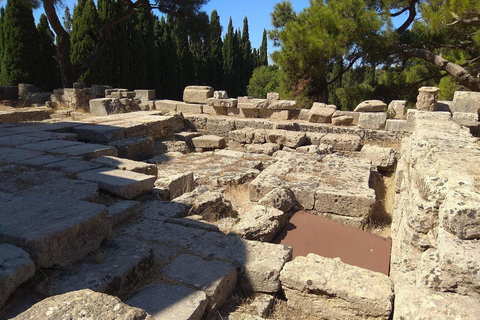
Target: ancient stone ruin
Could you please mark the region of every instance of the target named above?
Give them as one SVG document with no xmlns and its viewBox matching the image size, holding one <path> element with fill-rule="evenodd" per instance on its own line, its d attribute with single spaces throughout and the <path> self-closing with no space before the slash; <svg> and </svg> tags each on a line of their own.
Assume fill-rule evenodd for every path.
<svg viewBox="0 0 480 320">
<path fill-rule="evenodd" d="M 282 100 L 277 93 L 269 93 L 267 99 L 229 98 L 226 92 L 203 86 L 185 87 L 183 101 L 155 100 L 155 91 L 94 86 L 87 88 L 78 82 L 73 88 L 55 90 L 45 102 L 26 103 L 39 98 L 32 86 L 0 87 L 2 102 L 0 118 L 0 318 L 29 319 L 91 318 L 97 319 L 299 319 L 480 319 L 480 149 L 478 137 L 480 102 L 478 93 L 457 92 L 453 101 L 437 101 L 437 88 L 420 89 L 422 108 L 406 110 L 406 101 L 393 100 L 389 105 L 377 100 L 364 101 L 353 111 L 340 111 L 336 106 L 316 103 L 309 109 L 298 109 L 296 101 Z"/>
</svg>

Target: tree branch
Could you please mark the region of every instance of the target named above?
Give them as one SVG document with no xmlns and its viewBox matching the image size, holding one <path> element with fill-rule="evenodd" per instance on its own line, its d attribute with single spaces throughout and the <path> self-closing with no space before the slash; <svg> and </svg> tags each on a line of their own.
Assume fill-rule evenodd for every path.
<svg viewBox="0 0 480 320">
<path fill-rule="evenodd" d="M 475 24 L 480 23 L 480 16 L 477 16 L 473 18 L 469 19 L 463 19 L 461 18 L 453 12 L 451 12 L 451 13 L 454 18 L 456 20 L 450 23 L 446 24 L 446 26 L 452 26 L 460 23 L 465 24 Z"/>
<path fill-rule="evenodd" d="M 350 70 L 358 59 L 362 57 L 360 55 L 356 55 L 354 59 L 350 61 L 349 65 L 336 76 L 332 79 L 326 83 L 327 86 L 337 81 L 341 77 L 349 70 Z"/>
<path fill-rule="evenodd" d="M 408 10 L 409 10 L 409 7 L 404 7 L 401 11 L 394 13 L 390 14 L 390 17 L 395 17 L 399 16 Z"/>
<path fill-rule="evenodd" d="M 409 11 L 409 15 L 407 19 L 396 31 L 399 34 L 403 34 L 410 26 L 414 21 L 417 13 L 416 10 L 416 5 L 418 1 L 419 0 L 411 0 L 408 7 L 407 6 L 408 9 L 404 11 Z"/>
<path fill-rule="evenodd" d="M 393 49 L 398 52 L 408 57 L 416 57 L 424 60 L 429 62 L 433 64 L 439 68 L 447 72 L 459 82 L 460 84 L 473 91 L 480 91 L 480 79 L 472 75 L 465 69 L 461 66 L 451 62 L 438 55 L 427 49 L 421 48 L 413 48 L 405 44 L 396 43 L 398 44 L 393 45 Z"/>
</svg>

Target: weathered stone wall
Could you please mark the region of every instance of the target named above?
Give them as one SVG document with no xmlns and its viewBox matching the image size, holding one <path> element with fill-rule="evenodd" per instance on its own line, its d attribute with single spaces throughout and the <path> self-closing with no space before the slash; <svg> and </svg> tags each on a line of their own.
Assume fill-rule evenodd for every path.
<svg viewBox="0 0 480 320">
<path fill-rule="evenodd" d="M 449 113 L 439 112 L 418 112 L 414 116 L 415 131 L 410 137 L 403 140 L 401 149 L 402 157 L 397 168 L 395 209 L 392 227 L 392 249 L 391 276 L 395 283 L 395 296 L 394 319 L 407 319 L 416 318 L 421 314 L 423 319 L 480 319 L 480 224 L 480 195 L 478 187 L 479 176 L 480 148 L 476 139 L 451 119 Z"/>
</svg>

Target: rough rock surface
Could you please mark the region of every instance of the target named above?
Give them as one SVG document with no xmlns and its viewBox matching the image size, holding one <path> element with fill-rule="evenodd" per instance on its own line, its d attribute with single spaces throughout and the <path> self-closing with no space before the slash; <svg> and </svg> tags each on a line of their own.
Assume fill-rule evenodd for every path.
<svg viewBox="0 0 480 320">
<path fill-rule="evenodd" d="M 287 304 L 293 308 L 318 318 L 323 319 L 389 319 L 393 305 L 393 282 L 386 275 L 343 263 L 339 258 L 326 258 L 313 254 L 308 254 L 307 257 L 298 257 L 287 263 L 281 273 L 281 284 L 287 299 Z"/>
<path fill-rule="evenodd" d="M 457 112 L 471 113 L 476 114 L 480 114 L 480 93 L 476 92 L 466 91 L 455 91 L 454 96 L 453 103 L 454 104 L 450 105 L 451 110 L 454 114 Z"/>
<path fill-rule="evenodd" d="M 373 145 L 364 145 L 360 151 L 360 155 L 365 158 L 372 161 L 372 164 L 380 169 L 384 170 L 391 169 L 396 162 L 396 151 L 392 148 L 381 147 Z"/>
<path fill-rule="evenodd" d="M 144 288 L 131 298 L 125 302 L 129 305 L 143 309 L 153 316 L 148 319 L 159 320 L 182 320 L 186 319 L 193 320 L 200 320 L 204 314 L 207 303 L 207 298 L 204 292 L 195 290 L 182 286 L 167 284 L 159 284 Z"/>
<path fill-rule="evenodd" d="M 376 113 L 362 113 L 359 118 L 359 127 L 365 129 L 377 130 L 382 129 L 385 127 L 385 122 L 386 124 L 387 117 L 386 113 L 380 112 Z"/>
<path fill-rule="evenodd" d="M 335 112 L 336 112 L 336 108 L 335 107 L 331 107 L 321 103 L 314 103 L 312 107 L 309 112 L 310 113 L 309 122 L 316 123 L 328 123 L 332 122 L 332 117 Z"/>
<path fill-rule="evenodd" d="M 86 290 L 75 291 L 47 298 L 39 302 L 13 319 L 18 320 L 22 320 L 43 319 L 47 320 L 68 319 L 94 319 L 117 320 L 154 320 L 144 310 L 137 308 L 131 307 L 123 303 L 119 298 L 85 289 Z"/>
<path fill-rule="evenodd" d="M 195 148 L 210 149 L 220 149 L 225 148 L 226 144 L 225 139 L 222 137 L 217 136 L 213 135 L 204 135 L 206 136 L 201 136 L 193 138 L 192 141 Z"/>
<path fill-rule="evenodd" d="M 234 227 L 232 231 L 233 233 L 238 235 L 245 239 L 266 242 L 271 242 L 281 229 L 285 226 L 287 219 L 287 215 L 283 212 L 277 209 L 260 205 L 255 205 L 243 214 L 240 221 Z"/>
<path fill-rule="evenodd" d="M 291 190 L 287 188 L 275 188 L 258 201 L 258 204 L 269 207 L 275 208 L 279 210 L 284 212 L 288 212 L 291 208 L 297 204 L 297 200 L 296 200 L 295 196 Z"/>
<path fill-rule="evenodd" d="M 207 102 L 208 98 L 212 98 L 214 94 L 214 90 L 212 87 L 204 86 L 187 86 L 184 91 L 183 94 L 183 101 L 187 103 L 204 104 L 208 103 Z"/>
<path fill-rule="evenodd" d="M 18 286 L 32 277 L 35 273 L 35 266 L 28 253 L 19 248 L 9 244 L 0 244 L 0 288 L 3 288 L 0 292 L 0 308 L 2 307 L 9 296 Z"/>
<path fill-rule="evenodd" d="M 354 110 L 356 112 L 385 112 L 387 108 L 387 106 L 383 101 L 377 100 L 369 100 L 361 102 L 359 105 L 358 104 Z"/>
</svg>

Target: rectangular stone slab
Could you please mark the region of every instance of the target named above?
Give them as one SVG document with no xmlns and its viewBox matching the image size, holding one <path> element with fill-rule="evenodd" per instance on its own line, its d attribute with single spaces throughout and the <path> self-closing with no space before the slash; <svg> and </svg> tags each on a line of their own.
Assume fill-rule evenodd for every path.
<svg viewBox="0 0 480 320">
<path fill-rule="evenodd" d="M 84 143 L 74 141 L 62 140 L 48 140 L 46 141 L 39 141 L 34 143 L 24 144 L 18 146 L 19 148 L 32 150 L 48 152 L 55 149 L 63 148 L 67 147 L 80 145 Z"/>
<path fill-rule="evenodd" d="M 0 203 L 1 208 L 0 215 L 0 242 L 12 243 L 28 252 L 37 267 L 50 267 L 57 264 L 64 266 L 80 260 L 90 252 L 97 249 L 103 240 L 109 236 L 111 231 L 110 220 L 106 209 L 103 205 L 57 196 L 41 194 L 24 196 L 16 196 Z"/>
<path fill-rule="evenodd" d="M 25 160 L 30 159 L 44 155 L 44 153 L 38 151 L 22 149 L 11 148 L 7 147 L 2 147 L 4 148 L 0 148 L 0 164 L 2 163 L 6 164 L 10 164 Z"/>
<path fill-rule="evenodd" d="M 77 135 L 80 140 L 90 141 L 95 142 L 108 142 L 113 141 L 120 140 L 124 138 L 124 132 L 123 128 L 105 124 L 100 124 L 96 125 L 83 125 L 72 129 Z"/>
<path fill-rule="evenodd" d="M 78 174 L 78 178 L 80 179 L 97 182 L 100 188 L 119 196 L 129 199 L 131 199 L 153 188 L 156 178 L 155 176 L 150 176 L 134 172 L 115 169 L 96 169 Z"/>
<path fill-rule="evenodd" d="M 52 153 L 70 156 L 81 156 L 88 160 L 104 155 L 107 156 L 117 156 L 117 149 L 111 146 L 107 146 L 96 144 L 83 144 L 79 145 L 72 146 L 56 149 L 49 151 Z"/>
</svg>

